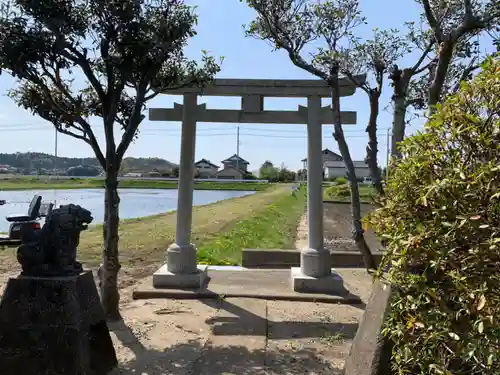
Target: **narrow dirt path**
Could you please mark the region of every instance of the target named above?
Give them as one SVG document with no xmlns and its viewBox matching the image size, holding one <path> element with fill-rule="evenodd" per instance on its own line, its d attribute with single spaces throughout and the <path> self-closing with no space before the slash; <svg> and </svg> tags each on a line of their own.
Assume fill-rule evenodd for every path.
<svg viewBox="0 0 500 375">
<path fill-rule="evenodd" d="M 358 251 L 356 246 L 351 237 L 351 218 L 350 205 L 341 203 L 324 203 L 324 246 L 331 251 Z M 308 229 L 307 210 L 302 217 L 298 226 L 296 239 L 295 248 L 300 250 L 308 247 Z M 380 245 L 376 236 L 370 229 L 365 233 L 365 237 L 371 249 L 374 251 L 379 249 Z M 365 216 L 374 208 L 371 205 L 363 204 L 361 206 L 362 215 Z"/>
<path fill-rule="evenodd" d="M 308 244 L 308 228 L 307 211 L 306 211 L 301 218 L 297 229 L 297 233 L 295 245 L 295 249 L 301 250 L 307 248 Z"/>
</svg>

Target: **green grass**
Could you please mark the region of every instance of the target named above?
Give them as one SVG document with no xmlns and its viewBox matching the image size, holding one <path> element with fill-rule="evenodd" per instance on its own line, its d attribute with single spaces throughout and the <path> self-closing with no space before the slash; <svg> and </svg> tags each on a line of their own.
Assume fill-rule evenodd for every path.
<svg viewBox="0 0 500 375">
<path fill-rule="evenodd" d="M 31 177 L 20 177 L 4 180 L 0 180 L 0 190 L 27 190 L 50 189 L 73 189 L 104 188 L 104 180 L 92 178 L 86 179 L 68 179 L 62 180 Z M 271 184 L 252 182 L 247 183 L 235 182 L 195 182 L 195 190 L 233 190 L 260 191 L 268 188 Z M 139 179 L 135 180 L 123 180 L 119 182 L 119 188 L 176 189 L 178 186 L 177 182 L 160 180 L 144 180 Z"/>
<path fill-rule="evenodd" d="M 243 247 L 288 247 L 293 245 L 298 221 L 304 210 L 305 195 L 297 193 L 297 199 L 291 195 L 290 185 L 280 184 L 269 184 L 270 188 L 248 196 L 230 199 L 193 208 L 192 241 L 200 250 L 200 260 L 214 264 L 239 264 L 241 260 L 241 251 Z M 143 277 L 150 276 L 165 260 L 165 250 L 175 241 L 176 213 L 172 212 L 148 217 L 120 221 L 119 232 L 119 250 L 122 267 L 120 278 L 120 286 L 126 286 Z M 103 246 L 102 225 L 97 225 L 82 233 L 78 254 L 78 259 L 88 266 L 96 266 L 101 262 Z M 11 272 L 20 269 L 16 258 L 16 248 L 6 248 L 0 251 L 0 274 Z M 229 241 L 236 241 L 232 245 Z"/>
<path fill-rule="evenodd" d="M 290 191 L 286 191 L 282 196 L 268 202 L 263 210 L 236 224 L 234 228 L 200 244 L 198 248 L 198 258 L 201 263 L 223 265 L 236 265 L 241 264 L 241 253 L 243 248 L 261 248 L 280 249 L 293 248 L 295 242 L 297 227 L 305 209 L 306 199 L 305 189 L 303 188 L 294 195 Z"/>
</svg>

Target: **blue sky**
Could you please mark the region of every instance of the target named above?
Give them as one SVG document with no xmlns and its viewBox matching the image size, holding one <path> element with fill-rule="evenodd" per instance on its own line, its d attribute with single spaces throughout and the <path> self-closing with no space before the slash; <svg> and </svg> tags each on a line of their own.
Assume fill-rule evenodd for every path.
<svg viewBox="0 0 500 375">
<path fill-rule="evenodd" d="M 285 53 L 279 51 L 273 52 L 268 44 L 262 41 L 245 38 L 242 25 L 247 24 L 253 19 L 254 12 L 238 0 L 192 0 L 186 2 L 198 6 L 199 22 L 197 29 L 198 34 L 189 44 L 187 54 L 193 58 L 199 58 L 201 49 L 225 58 L 218 78 L 309 79 L 314 77 L 292 65 Z M 305 125 L 240 124 L 240 155 L 250 162 L 250 170 L 257 170 L 266 159 L 278 165 L 282 163 L 295 170 L 301 167 L 301 160 L 307 155 Z M 54 131 L 50 124 L 17 107 L 6 95 L 7 90 L 15 86 L 15 81 L 4 73 L 0 79 L 0 153 L 8 153 L 32 151 L 54 153 Z M 160 157 L 178 163 L 180 147 L 180 123 L 151 122 L 146 119 L 141 126 L 141 133 L 138 140 L 130 146 L 126 156 L 145 157 Z M 361 0 L 361 6 L 370 23 L 358 32 L 361 37 L 370 38 L 372 28 L 401 28 L 404 21 L 417 20 L 421 8 L 412 0 Z M 205 158 L 217 164 L 236 152 L 236 124 L 222 124 L 198 123 L 196 159 Z M 367 140 L 364 130 L 368 117 L 367 97 L 360 89 L 354 96 L 342 99 L 342 110 L 354 110 L 358 112 L 358 125 L 345 125 L 346 134 L 352 155 L 355 160 L 363 160 Z M 64 135 L 59 135 L 58 156 L 79 157 L 94 156 L 89 145 Z M 385 165 L 386 155 L 386 134 L 391 125 L 391 109 L 381 112 L 379 121 L 380 161 Z M 207 103 L 208 108 L 239 109 L 240 99 L 235 97 L 210 97 L 198 99 L 200 103 Z M 293 110 L 300 104 L 305 105 L 307 100 L 276 98 L 266 100 L 265 109 Z M 148 107 L 171 107 L 175 101 L 182 102 L 180 97 L 161 95 L 149 102 Z M 331 135 L 332 126 L 323 125 L 323 147 L 338 151 L 336 144 Z M 104 138 L 99 126 L 99 119 L 95 119 L 91 123 L 102 145 Z M 387 88 L 382 102 L 384 106 L 389 103 L 391 91 Z M 417 122 L 408 129 L 412 132 L 422 124 Z"/>
</svg>

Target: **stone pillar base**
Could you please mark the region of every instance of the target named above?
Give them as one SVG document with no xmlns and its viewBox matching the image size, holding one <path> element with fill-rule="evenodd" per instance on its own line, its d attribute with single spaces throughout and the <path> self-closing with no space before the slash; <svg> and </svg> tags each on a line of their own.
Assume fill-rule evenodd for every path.
<svg viewBox="0 0 500 375">
<path fill-rule="evenodd" d="M 337 295 L 342 296 L 348 294 L 348 291 L 345 289 L 342 277 L 332 268 L 330 274 L 324 276 L 318 277 L 307 276 L 307 275 L 303 273 L 300 267 L 291 267 L 291 279 L 293 290 L 300 293 L 311 293 Z"/>
<path fill-rule="evenodd" d="M 153 274 L 153 286 L 156 288 L 170 288 L 174 289 L 176 288 L 180 289 L 185 288 L 194 289 L 203 288 L 208 281 L 208 265 L 200 265 L 196 266 L 196 271 L 191 273 L 173 273 L 168 270 L 168 265 L 165 264 Z"/>
<path fill-rule="evenodd" d="M 197 272 L 197 250 L 195 246 L 191 244 L 189 245 L 180 245 L 175 243 L 170 245 L 166 253 L 166 261 L 167 267 L 169 272 L 177 274 L 189 274 Z"/>
<path fill-rule="evenodd" d="M 322 248 L 320 250 L 316 249 L 307 248 L 302 250 L 300 256 L 300 267 L 303 274 L 309 276 L 317 278 L 326 276 L 330 275 L 331 271 L 331 264 L 332 264 L 330 252 Z"/>
</svg>

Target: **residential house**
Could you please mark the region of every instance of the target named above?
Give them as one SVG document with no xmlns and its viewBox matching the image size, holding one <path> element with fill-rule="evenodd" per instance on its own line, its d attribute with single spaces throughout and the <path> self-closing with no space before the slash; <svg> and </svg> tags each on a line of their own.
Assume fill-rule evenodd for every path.
<svg viewBox="0 0 500 375">
<path fill-rule="evenodd" d="M 332 151 L 327 148 L 322 151 L 322 161 L 323 165 L 326 161 L 343 161 L 343 159 L 341 155 L 339 155 Z M 303 165 L 303 169 L 307 169 L 307 158 L 303 159 L 302 158 Z"/>
<path fill-rule="evenodd" d="M 345 177 L 347 172 L 345 166 L 342 156 L 328 149 L 324 149 L 322 152 L 323 158 L 323 164 L 324 178 L 329 179 L 337 177 Z M 364 178 L 370 176 L 370 172 L 368 167 L 364 161 L 353 161 L 356 173 L 356 178 Z M 307 169 L 307 158 L 302 160 L 304 169 Z"/>
<path fill-rule="evenodd" d="M 221 162 L 223 165 L 223 169 L 217 172 L 215 176 L 216 178 L 235 179 L 244 179 L 248 172 L 248 168 L 249 162 L 235 154 L 229 158 Z"/>
<path fill-rule="evenodd" d="M 133 178 L 143 177 L 143 174 L 139 172 L 129 172 L 125 174 L 124 173 L 123 177 L 135 177 Z"/>
<path fill-rule="evenodd" d="M 347 171 L 343 160 L 339 161 L 325 161 L 323 165 L 324 175 L 325 179 L 329 179 L 337 177 L 345 177 Z M 370 176 L 370 172 L 368 167 L 364 161 L 353 161 L 354 166 L 357 179 L 368 177 Z"/>
<path fill-rule="evenodd" d="M 248 168 L 249 162 L 238 156 L 238 155 L 234 154 L 234 155 L 227 159 L 222 161 L 223 167 L 224 168 L 232 167 L 240 170 L 246 173 Z"/>
<path fill-rule="evenodd" d="M 198 178 L 214 178 L 218 171 L 219 167 L 208 160 L 203 158 L 204 159 L 202 159 L 195 163 L 195 166 L 197 173 Z"/>
</svg>

